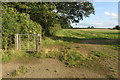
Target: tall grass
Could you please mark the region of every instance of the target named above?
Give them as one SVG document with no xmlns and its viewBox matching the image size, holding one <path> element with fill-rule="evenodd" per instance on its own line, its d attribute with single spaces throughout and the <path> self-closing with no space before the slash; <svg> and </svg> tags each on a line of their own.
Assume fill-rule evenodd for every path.
<svg viewBox="0 0 120 80">
<path fill-rule="evenodd" d="M 25 51 L 21 51 L 11 50 L 4 50 L 6 51 L 2 51 L 2 62 L 7 62 L 14 59 L 25 57 L 26 59 L 26 57 L 30 57 L 41 58 L 41 53 L 39 52 L 40 53 L 35 52 L 37 53 L 26 53 Z"/>
</svg>

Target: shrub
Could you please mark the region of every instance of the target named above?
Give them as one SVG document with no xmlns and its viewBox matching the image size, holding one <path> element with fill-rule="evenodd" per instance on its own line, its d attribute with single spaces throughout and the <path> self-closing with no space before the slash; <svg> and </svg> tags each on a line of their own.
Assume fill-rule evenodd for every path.
<svg viewBox="0 0 120 80">
<path fill-rule="evenodd" d="M 57 32 L 61 30 L 61 25 L 59 24 L 54 24 L 54 26 L 52 26 L 48 27 L 48 34 L 51 36 L 55 36 Z"/>
<path fill-rule="evenodd" d="M 4 14 L 2 16 L 2 27 L 3 25 L 2 30 L 2 37 L 3 39 L 2 44 L 2 48 L 5 49 L 9 49 L 13 48 L 15 42 L 14 40 L 15 34 L 34 34 L 41 33 L 41 25 L 31 20 L 29 14 L 24 13 L 20 13 L 14 8 L 6 6 L 4 6 L 3 5 L 2 10 Z"/>
<path fill-rule="evenodd" d="M 19 51 L 9 50 L 5 50 L 4 52 L 3 50 L 2 58 L 2 62 L 7 62 L 13 59 L 20 58 L 18 57 L 23 57 L 25 54 L 25 52 Z"/>
</svg>

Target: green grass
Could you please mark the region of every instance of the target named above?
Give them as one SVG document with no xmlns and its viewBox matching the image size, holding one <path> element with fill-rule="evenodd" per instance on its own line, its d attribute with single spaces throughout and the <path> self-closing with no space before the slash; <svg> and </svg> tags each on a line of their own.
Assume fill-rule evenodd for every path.
<svg viewBox="0 0 120 80">
<path fill-rule="evenodd" d="M 119 80 L 113 76 L 115 75 L 107 75 L 107 77 L 106 75 L 107 79 L 112 80 Z"/>
<path fill-rule="evenodd" d="M 19 68 L 14 71 L 10 74 L 8 74 L 14 77 L 27 72 L 28 69 L 24 66 L 20 66 Z"/>
<path fill-rule="evenodd" d="M 61 45 L 66 46 L 70 44 L 71 43 L 78 43 L 82 44 L 81 40 L 82 41 L 84 41 L 84 39 L 87 40 L 93 40 L 91 39 L 98 41 L 96 40 L 103 39 L 118 39 L 118 34 L 119 36 L 118 30 L 112 30 L 106 29 L 96 30 L 98 29 L 94 30 L 89 30 L 85 31 L 81 29 L 64 29 L 60 31 L 55 35 L 57 36 L 53 37 L 46 37 L 42 39 L 42 45 L 41 45 L 43 48 L 50 45 Z M 41 53 L 33 54 L 28 54 L 24 52 L 20 51 L 9 50 L 7 51 L 2 51 L 4 52 L 3 54 L 2 61 L 5 62 L 6 62 L 13 59 L 21 57 L 32 57 L 41 58 L 41 55 L 42 51 Z M 120 45 L 116 43 L 117 44 L 113 44 L 108 42 L 106 43 L 110 43 L 108 45 L 112 48 L 116 50 L 120 49 Z M 51 55 L 47 55 L 46 57 L 53 57 L 56 58 L 54 57 L 58 55 L 55 55 L 51 54 L 53 53 L 57 53 L 55 52 L 50 52 Z M 94 54 L 94 56 L 101 56 L 100 57 L 104 54 L 101 53 L 93 52 L 92 53 L 96 53 L 96 55 Z M 73 49 L 69 46 L 65 48 L 69 50 L 71 49 Z M 107 44 L 104 44 L 105 42 L 103 43 L 102 41 L 98 43 L 100 43 L 105 45 Z M 81 48 L 78 46 L 79 47 L 74 47 L 77 49 Z M 73 55 L 72 53 L 69 55 Z M 73 53 L 75 53 L 74 51 Z M 76 54 L 78 54 L 77 52 Z"/>
<path fill-rule="evenodd" d="M 89 29 L 89 31 L 79 30 L 74 30 L 70 29 L 72 30 L 68 30 L 63 30 L 63 35 L 64 33 L 64 31 L 66 32 L 67 35 L 65 36 L 71 36 L 69 35 L 70 34 L 71 32 L 72 37 L 74 35 L 77 37 L 85 38 L 89 39 L 94 38 L 99 38 L 112 39 L 118 39 L 118 33 L 119 35 L 118 30 L 104 30 L 106 29 L 100 30 L 94 30 L 90 31 Z M 61 31 L 61 33 L 62 33 L 62 32 Z M 69 34 L 68 34 L 67 33 L 69 33 Z M 94 35 L 93 36 L 93 34 L 94 34 Z"/>
<path fill-rule="evenodd" d="M 96 30 L 89 31 L 91 30 L 85 31 L 81 29 L 77 30 L 79 29 L 76 30 L 72 29 L 64 29 L 60 31 L 56 34 L 56 37 L 51 37 L 53 38 L 46 37 L 43 39 L 42 40 L 42 44 L 45 45 L 60 44 L 72 43 L 78 41 L 82 40 L 83 39 L 97 39 L 95 40 L 104 39 L 119 39 L 118 34 L 119 36 L 118 30 L 110 30 L 106 29 Z"/>
<path fill-rule="evenodd" d="M 102 52 L 96 51 L 91 51 L 89 54 L 88 59 L 91 60 L 102 57 L 102 58 L 111 57 L 107 54 Z"/>
<path fill-rule="evenodd" d="M 6 50 L 1 52 L 3 53 L 2 56 L 2 62 L 9 62 L 11 60 L 24 57 L 27 58 L 28 57 L 41 58 L 41 53 L 39 52 L 31 53 L 27 53 L 24 51 L 20 51 L 10 50 Z"/>
<path fill-rule="evenodd" d="M 104 60 L 108 60 L 108 63 L 112 63 L 115 62 L 114 60 L 109 62 L 109 60 L 118 58 L 117 57 L 117 51 L 120 50 L 120 43 L 119 45 L 117 41 L 113 41 L 119 39 L 120 39 L 118 36 L 119 35 L 118 30 L 100 29 L 102 30 L 89 30 L 85 31 L 81 29 L 64 29 L 60 31 L 55 35 L 57 36 L 51 37 L 46 37 L 42 38 L 42 43 L 41 43 L 42 48 L 41 52 L 37 53 L 38 52 L 32 53 L 27 53 L 23 51 L 8 50 L 2 51 L 3 55 L 2 56 L 2 60 L 3 62 L 7 62 L 11 60 L 23 57 L 26 58 L 26 57 L 28 58 L 32 57 L 33 58 L 49 58 L 58 59 L 67 65 L 67 66 L 72 67 L 86 67 L 92 70 L 98 71 L 96 70 L 98 70 L 101 72 L 105 72 L 109 71 L 110 74 L 107 73 L 106 76 L 107 74 L 106 78 L 113 80 L 114 80 L 114 75 L 112 74 L 107 66 L 103 66 Z M 27 69 L 24 67 L 20 67 L 14 71 L 13 72 L 11 75 L 14 76 L 16 76 L 22 73 L 27 72 Z M 84 56 L 84 53 L 87 53 L 87 56 Z M 47 53 L 45 53 L 45 49 L 46 50 L 48 49 Z M 55 49 L 59 48 L 58 49 L 58 50 Z M 53 51 L 52 49 L 53 46 Z M 94 49 L 95 48 L 97 49 Z"/>
<path fill-rule="evenodd" d="M 84 57 L 81 53 L 71 49 L 72 50 L 68 49 L 64 49 L 64 51 L 60 51 L 54 52 L 56 51 L 50 52 L 48 54 L 47 53 L 45 57 L 48 58 L 52 58 L 56 59 L 54 58 L 58 59 L 63 62 L 67 65 L 71 67 L 75 66 L 80 67 L 82 64 L 82 66 L 86 66 L 88 64 L 86 62 L 99 59 L 104 58 L 109 58 L 111 57 L 107 54 L 102 52 L 96 51 L 91 51 L 87 57 Z"/>
<path fill-rule="evenodd" d="M 7 62 L 13 59 L 19 58 L 20 57 L 24 57 L 22 56 L 26 53 L 19 51 L 10 50 L 7 50 L 3 51 L 2 57 L 2 61 L 5 62 Z"/>
<path fill-rule="evenodd" d="M 57 52 L 53 51 L 54 52 L 50 52 L 45 56 L 48 58 L 57 58 L 62 61 L 69 65 L 70 66 L 76 66 L 87 65 L 82 63 L 84 63 L 83 61 L 100 59 L 103 58 L 110 58 L 110 55 L 109 55 L 104 52 L 100 51 L 96 51 L 94 50 L 90 52 L 87 58 L 83 57 L 80 52 L 75 51 L 75 49 L 78 49 L 81 47 L 79 46 L 75 47 L 75 48 L 74 50 L 73 48 L 69 46 L 65 47 L 65 45 L 69 44 L 70 43 L 76 43 L 81 41 L 82 39 L 84 42 L 84 38 L 86 40 L 92 40 L 92 39 L 97 41 L 98 40 L 111 40 L 118 39 L 118 34 L 119 36 L 118 30 L 100 29 L 102 30 L 89 30 L 85 31 L 81 29 L 63 29 L 63 30 L 58 32 L 56 35 L 56 37 L 48 38 L 48 37 L 43 40 L 43 44 L 45 44 L 42 46 L 55 45 L 64 45 L 64 46 L 65 48 L 61 51 Z M 118 50 L 120 45 L 116 43 L 114 44 L 110 42 L 109 41 L 104 42 L 100 41 L 102 42 L 98 42 L 102 44 L 102 45 L 106 45 L 106 42 L 109 44 L 106 46 L 110 46 L 111 50 L 112 49 Z M 82 44 L 81 42 L 80 44 Z"/>
<path fill-rule="evenodd" d="M 78 63 L 81 61 L 83 61 L 87 59 L 83 57 L 80 52 L 77 52 L 72 50 L 66 49 L 66 50 L 58 52 L 48 52 L 50 53 L 46 55 L 46 58 L 54 58 L 58 59 L 66 64 L 71 67 L 74 66 L 78 66 Z"/>
<path fill-rule="evenodd" d="M 63 52 L 59 57 L 60 60 L 64 62 L 66 62 L 64 63 L 70 66 L 79 66 L 77 65 L 81 62 L 79 61 L 83 61 L 87 59 L 83 57 L 80 52 L 73 51 L 69 51 L 67 50 Z"/>
</svg>

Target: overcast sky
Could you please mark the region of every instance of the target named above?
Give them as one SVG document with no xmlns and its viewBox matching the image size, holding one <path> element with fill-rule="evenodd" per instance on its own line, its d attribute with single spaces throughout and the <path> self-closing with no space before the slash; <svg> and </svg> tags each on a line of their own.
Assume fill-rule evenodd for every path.
<svg viewBox="0 0 120 80">
<path fill-rule="evenodd" d="M 79 21 L 81 22 L 76 25 L 77 24 L 70 24 L 74 27 L 78 27 L 83 28 L 90 26 L 94 26 L 96 28 L 112 28 L 116 25 L 118 24 L 118 2 L 93 2 L 95 9 L 95 15 L 90 15 L 90 17 L 88 18 L 84 18 L 83 21 Z"/>
</svg>

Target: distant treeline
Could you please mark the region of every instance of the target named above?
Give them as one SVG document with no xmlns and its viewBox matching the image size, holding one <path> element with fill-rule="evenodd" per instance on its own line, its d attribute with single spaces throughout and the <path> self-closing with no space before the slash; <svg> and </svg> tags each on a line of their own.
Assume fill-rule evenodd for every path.
<svg viewBox="0 0 120 80">
<path fill-rule="evenodd" d="M 71 28 L 72 29 L 107 29 L 105 28 Z M 70 28 L 69 28 L 69 29 L 70 29 Z"/>
<path fill-rule="evenodd" d="M 110 28 L 96 28 L 93 26 L 85 28 L 75 27 L 77 28 L 72 27 L 67 29 L 111 29 L 116 30 L 120 30 L 120 26 L 118 25 L 114 26 L 116 27 Z"/>
<path fill-rule="evenodd" d="M 112 28 L 115 29 L 120 30 L 120 26 L 118 25 L 117 25 L 114 27 Z"/>
</svg>

